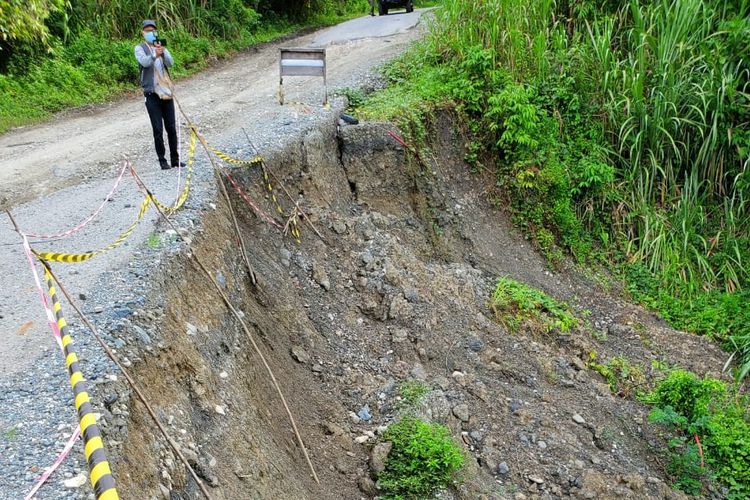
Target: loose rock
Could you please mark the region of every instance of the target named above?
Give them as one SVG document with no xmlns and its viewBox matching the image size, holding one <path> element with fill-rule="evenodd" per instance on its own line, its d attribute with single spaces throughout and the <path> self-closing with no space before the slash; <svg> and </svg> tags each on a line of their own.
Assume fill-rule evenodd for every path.
<svg viewBox="0 0 750 500">
<path fill-rule="evenodd" d="M 461 404 L 454 406 L 452 410 L 455 417 L 464 422 L 468 422 L 470 418 L 469 410 L 468 405 L 464 404 Z"/>
<path fill-rule="evenodd" d="M 380 442 L 374 446 L 370 454 L 370 468 L 374 477 L 378 477 L 385 469 L 385 462 L 392 448 L 392 442 Z"/>
<path fill-rule="evenodd" d="M 331 286 L 331 284 L 327 274 L 324 268 L 315 262 L 313 265 L 313 280 L 321 286 L 324 290 L 329 291 Z"/>
<path fill-rule="evenodd" d="M 293 346 L 291 349 L 291 354 L 294 359 L 301 364 L 305 364 L 309 362 L 310 358 L 309 354 L 300 346 Z"/>
</svg>

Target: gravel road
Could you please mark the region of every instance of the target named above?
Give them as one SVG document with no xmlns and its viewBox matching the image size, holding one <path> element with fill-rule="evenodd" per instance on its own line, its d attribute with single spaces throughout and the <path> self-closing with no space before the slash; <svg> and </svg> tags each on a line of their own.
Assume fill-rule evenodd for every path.
<svg viewBox="0 0 750 500">
<path fill-rule="evenodd" d="M 275 100 L 278 78 L 277 54 L 280 46 L 327 46 L 329 89 L 367 86 L 374 78 L 373 68 L 400 52 L 422 34 L 421 11 L 414 14 L 359 19 L 325 30 L 245 52 L 194 77 L 177 82 L 177 94 L 184 109 L 212 144 L 235 156 L 252 155 L 242 128 L 247 131 L 261 154 L 280 148 L 284 141 L 314 126 L 319 120 L 330 119 L 331 110 L 321 109 L 322 85 L 314 79 L 289 79 L 285 84 L 286 100 L 309 103 L 279 106 Z M 18 129 L 0 136 L 0 205 L 11 209 L 21 228 L 40 232 L 57 231 L 74 226 L 100 204 L 113 183 L 122 157 L 130 158 L 156 196 L 170 202 L 176 194 L 177 170 L 160 171 L 155 161 L 147 116 L 140 97 L 135 96 L 88 110 L 66 113 L 46 124 Z M 0 271 L 6 284 L 0 288 L 0 330 L 6 334 L 0 352 L 0 460 L 0 499 L 20 498 L 29 491 L 39 473 L 51 463 L 76 425 L 70 388 L 58 349 L 45 324 L 45 318 L 18 238 L 7 218 L 0 225 Z M 174 246 L 164 228 L 155 229 L 156 213 L 151 211 L 124 245 L 83 265 L 56 265 L 59 276 L 104 330 L 114 325 L 138 305 L 140 287 L 147 286 L 148 269 L 168 257 Z M 37 245 L 40 250 L 79 252 L 98 248 L 113 240 L 134 219 L 142 196 L 128 175 L 100 217 L 81 232 L 63 241 Z M 203 210 L 209 210 L 215 186 L 205 155 L 198 149 L 192 194 L 175 221 L 188 230 Z M 64 464 L 39 493 L 38 498 L 85 498 L 90 488 L 66 489 L 62 483 L 84 470 L 80 441 Z M 89 377 L 95 386 L 113 375 L 112 366 L 82 330 L 72 329 Z M 179 49 L 173 50 L 179 65 Z M 68 307 L 69 322 L 75 316 Z"/>
</svg>

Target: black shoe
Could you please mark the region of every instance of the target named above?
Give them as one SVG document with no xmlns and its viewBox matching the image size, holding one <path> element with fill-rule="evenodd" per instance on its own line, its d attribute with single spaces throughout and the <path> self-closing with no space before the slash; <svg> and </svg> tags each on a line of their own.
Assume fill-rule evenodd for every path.
<svg viewBox="0 0 750 500">
<path fill-rule="evenodd" d="M 172 168 L 166 160 L 160 160 L 160 166 L 162 170 L 166 170 Z"/>
<path fill-rule="evenodd" d="M 176 167 L 182 168 L 186 167 L 186 164 L 183 162 L 172 163 L 172 168 L 178 168 Z"/>
</svg>

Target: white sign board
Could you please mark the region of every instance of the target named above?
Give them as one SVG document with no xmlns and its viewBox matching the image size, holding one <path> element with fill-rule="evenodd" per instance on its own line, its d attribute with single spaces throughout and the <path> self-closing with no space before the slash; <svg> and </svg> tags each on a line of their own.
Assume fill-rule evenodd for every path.
<svg viewBox="0 0 750 500">
<path fill-rule="evenodd" d="M 284 102 L 283 89 L 283 80 L 285 76 L 303 76 L 322 77 L 325 90 L 324 105 L 327 104 L 326 60 L 326 50 L 319 48 L 281 48 L 279 60 L 280 83 L 279 92 L 279 101 L 282 106 Z"/>
</svg>

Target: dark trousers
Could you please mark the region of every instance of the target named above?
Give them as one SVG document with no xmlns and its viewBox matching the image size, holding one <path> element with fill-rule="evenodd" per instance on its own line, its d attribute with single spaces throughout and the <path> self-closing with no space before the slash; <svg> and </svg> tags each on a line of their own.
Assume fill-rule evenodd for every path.
<svg viewBox="0 0 750 500">
<path fill-rule="evenodd" d="M 170 151 L 170 161 L 171 165 L 176 166 L 179 162 L 178 140 L 177 135 L 174 104 L 172 100 L 163 100 L 155 93 L 150 93 L 145 96 L 146 98 L 145 104 L 148 112 L 152 127 L 156 152 L 160 163 L 166 161 L 165 154 L 165 147 L 163 137 L 163 131 L 166 129 Z"/>
</svg>

